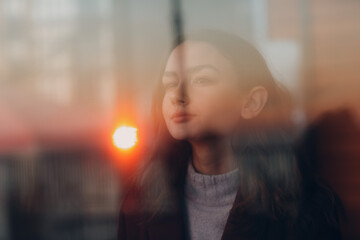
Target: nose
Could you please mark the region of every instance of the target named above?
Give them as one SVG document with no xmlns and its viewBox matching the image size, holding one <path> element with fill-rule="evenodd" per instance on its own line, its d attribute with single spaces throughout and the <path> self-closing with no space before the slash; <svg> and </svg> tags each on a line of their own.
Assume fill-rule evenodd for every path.
<svg viewBox="0 0 360 240">
<path fill-rule="evenodd" d="M 189 102 L 189 97 L 187 92 L 186 81 L 180 81 L 177 87 L 173 92 L 172 97 L 171 95 L 171 100 L 172 104 L 177 105 L 182 105 L 184 106 L 188 104 Z"/>
</svg>

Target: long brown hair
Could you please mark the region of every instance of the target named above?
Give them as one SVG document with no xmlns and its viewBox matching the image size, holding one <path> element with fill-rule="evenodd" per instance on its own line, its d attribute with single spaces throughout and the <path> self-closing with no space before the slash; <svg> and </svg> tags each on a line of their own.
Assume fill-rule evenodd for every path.
<svg viewBox="0 0 360 240">
<path fill-rule="evenodd" d="M 244 90 L 250 90 L 256 86 L 263 86 L 268 92 L 268 100 L 262 112 L 254 119 L 242 121 L 232 140 L 232 147 L 237 156 L 240 176 L 240 185 L 236 200 L 235 209 L 242 217 L 241 223 L 237 224 L 246 227 L 254 215 L 265 216 L 269 219 L 286 221 L 290 219 L 289 224 L 294 223 L 300 208 L 303 191 L 303 177 L 293 150 L 293 137 L 290 131 L 290 115 L 291 103 L 289 95 L 274 79 L 264 59 L 257 49 L 243 39 L 228 33 L 210 30 L 206 30 L 190 35 L 180 37 L 176 41 L 175 47 L 186 41 L 201 41 L 212 45 L 232 63 L 239 77 L 239 86 Z M 144 189 L 147 209 L 155 215 L 165 211 L 171 211 L 174 202 L 179 201 L 183 193 L 187 166 L 192 153 L 191 145 L 185 141 L 179 141 L 172 138 L 165 124 L 162 114 L 162 103 L 164 95 L 164 90 L 159 80 L 154 96 L 152 109 L 153 131 L 152 145 L 147 160 L 142 169 L 139 180 L 140 184 Z"/>
</svg>

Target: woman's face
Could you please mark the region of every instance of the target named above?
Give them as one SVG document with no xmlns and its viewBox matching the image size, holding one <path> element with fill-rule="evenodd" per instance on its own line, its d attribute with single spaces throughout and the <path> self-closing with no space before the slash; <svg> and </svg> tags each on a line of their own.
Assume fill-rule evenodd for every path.
<svg viewBox="0 0 360 240">
<path fill-rule="evenodd" d="M 206 42 L 189 41 L 180 45 L 173 50 L 167 62 L 162 81 L 165 92 L 162 108 L 165 121 L 170 134 L 176 139 L 181 140 L 197 141 L 209 138 L 230 136 L 238 124 L 241 117 L 242 95 L 237 76 L 233 66 L 216 48 Z"/>
</svg>

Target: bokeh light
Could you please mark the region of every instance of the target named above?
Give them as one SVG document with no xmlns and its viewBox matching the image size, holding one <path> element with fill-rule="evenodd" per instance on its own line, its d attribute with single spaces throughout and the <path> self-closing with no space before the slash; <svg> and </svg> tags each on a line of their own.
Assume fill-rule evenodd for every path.
<svg viewBox="0 0 360 240">
<path fill-rule="evenodd" d="M 117 128 L 114 133 L 113 136 L 113 141 L 114 145 L 120 149 L 125 150 L 129 149 L 135 146 L 138 140 L 137 137 L 137 129 L 133 127 L 126 126 L 122 126 L 118 128 Z"/>
</svg>

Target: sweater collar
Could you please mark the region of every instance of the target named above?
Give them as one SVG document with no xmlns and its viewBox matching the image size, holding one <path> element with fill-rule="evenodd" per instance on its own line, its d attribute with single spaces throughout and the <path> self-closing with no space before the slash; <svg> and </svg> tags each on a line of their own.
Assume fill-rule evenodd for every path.
<svg viewBox="0 0 360 240">
<path fill-rule="evenodd" d="M 239 170 L 237 169 L 231 171 L 223 174 L 215 175 L 206 175 L 196 172 L 193 166 L 192 161 L 189 162 L 185 186 L 185 194 L 188 199 L 195 202 L 203 205 L 214 206 L 222 206 L 234 203 L 234 196 L 236 195 L 239 185 Z"/>
</svg>

